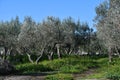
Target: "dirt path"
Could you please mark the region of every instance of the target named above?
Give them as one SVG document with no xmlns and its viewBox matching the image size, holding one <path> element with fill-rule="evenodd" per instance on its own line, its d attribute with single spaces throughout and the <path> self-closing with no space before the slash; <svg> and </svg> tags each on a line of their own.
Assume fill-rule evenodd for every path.
<svg viewBox="0 0 120 80">
<path fill-rule="evenodd" d="M 54 73 L 48 72 L 49 73 L 29 74 L 29 75 L 9 75 L 9 76 L 0 76 L 0 80 L 44 80 L 45 76 L 49 74 L 54 74 Z M 96 68 L 93 69 L 89 69 L 90 70 L 84 71 L 83 73 L 79 73 L 79 74 L 73 74 L 75 80 L 98 80 L 98 79 L 85 79 L 87 76 L 90 76 L 92 74 L 98 73 L 96 72 Z M 105 79 L 99 79 L 99 80 L 105 80 Z M 83 79 L 84 78 L 84 79 Z"/>
<path fill-rule="evenodd" d="M 44 77 L 46 76 L 24 76 L 20 75 L 22 76 L 8 76 L 0 77 L 0 80 L 44 80 Z"/>
<path fill-rule="evenodd" d="M 84 73 L 77 74 L 73 74 L 75 78 L 75 80 L 110 80 L 108 79 L 103 79 L 105 78 L 97 79 L 84 79 L 86 78 L 92 74 L 96 74 L 97 72 L 97 68 L 94 68 L 90 69 L 86 71 L 82 72 Z"/>
<path fill-rule="evenodd" d="M 0 80 L 44 80 L 45 76 L 49 74 L 55 74 L 53 73 L 49 73 L 51 72 L 47 73 L 42 73 L 36 74 L 22 75 L 16 75 L 2 76 L 1 75 Z M 82 78 L 94 73 L 95 73 L 95 69 L 90 69 L 80 74 L 73 74 L 73 75 L 75 78 L 75 80 L 82 80 L 79 78 Z"/>
<path fill-rule="evenodd" d="M 0 80 L 44 80 L 44 76 L 8 76 L 10 77 L 6 76 L 8 77 L 2 78 Z"/>
<path fill-rule="evenodd" d="M 48 76 L 46 75 L 57 73 L 55 72 L 42 72 L 40 73 L 35 73 L 22 75 L 18 74 L 20 75 L 10 75 L 4 76 L 0 76 L 0 80 L 44 80 L 45 76 Z"/>
<path fill-rule="evenodd" d="M 96 69 L 90 69 L 86 71 L 85 71 L 82 73 L 77 74 L 73 74 L 75 78 L 75 80 L 79 80 L 88 76 L 92 74 L 95 74 L 96 73 Z M 91 80 L 95 80 L 97 79 L 93 79 Z"/>
</svg>

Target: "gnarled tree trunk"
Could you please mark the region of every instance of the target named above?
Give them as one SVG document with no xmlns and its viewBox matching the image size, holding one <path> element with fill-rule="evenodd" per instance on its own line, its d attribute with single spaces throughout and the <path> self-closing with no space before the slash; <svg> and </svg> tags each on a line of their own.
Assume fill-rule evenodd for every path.
<svg viewBox="0 0 120 80">
<path fill-rule="evenodd" d="M 27 53 L 28 58 L 31 63 L 35 62 L 31 59 L 31 55 Z"/>
<path fill-rule="evenodd" d="M 56 44 L 57 52 L 58 58 L 61 59 L 60 52 L 60 44 Z"/>
<path fill-rule="evenodd" d="M 49 56 L 48 54 L 48 59 L 51 60 L 52 60 L 53 52 L 51 52 Z"/>
<path fill-rule="evenodd" d="M 37 65 L 40 59 L 43 55 L 45 48 L 47 44 L 48 43 L 45 43 L 41 51 L 39 56 L 36 60 L 35 62 Z"/>
<path fill-rule="evenodd" d="M 4 47 L 5 51 L 4 55 L 3 60 L 6 60 L 7 56 L 8 48 L 6 47 Z"/>
<path fill-rule="evenodd" d="M 116 46 L 115 45 L 115 50 L 119 58 L 120 58 L 120 55 L 118 50 Z"/>
<path fill-rule="evenodd" d="M 109 46 L 108 50 L 109 62 L 112 62 L 112 48 L 110 47 Z"/>
</svg>

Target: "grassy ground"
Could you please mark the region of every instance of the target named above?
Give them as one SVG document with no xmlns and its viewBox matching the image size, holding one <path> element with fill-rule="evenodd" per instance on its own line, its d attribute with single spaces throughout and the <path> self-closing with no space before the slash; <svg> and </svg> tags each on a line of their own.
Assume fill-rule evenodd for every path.
<svg viewBox="0 0 120 80">
<path fill-rule="evenodd" d="M 16 65 L 16 69 L 22 74 L 27 74 L 36 73 L 38 74 L 42 72 L 54 72 L 56 73 L 47 75 L 45 79 L 48 80 L 71 80 L 76 79 L 74 80 L 84 79 L 82 80 L 87 79 L 106 79 L 119 80 L 120 78 L 120 67 L 119 69 L 120 63 L 120 59 L 116 58 L 114 58 L 112 63 L 108 63 L 108 58 L 91 57 L 89 56 L 73 56 L 69 57 L 61 59 L 55 59 L 51 61 L 43 61 L 38 64 L 25 63 L 23 64 Z M 63 76 L 64 75 L 66 76 Z"/>
<path fill-rule="evenodd" d="M 93 71 L 95 72 L 91 74 L 83 78 L 83 79 L 87 78 L 88 79 L 105 79 L 116 80 L 120 80 L 120 59 L 118 58 L 114 58 L 113 61 L 114 62 L 108 63 L 108 59 L 106 58 L 101 58 L 97 60 L 98 65 L 99 63 L 99 68 L 98 68 Z"/>
<path fill-rule="evenodd" d="M 108 67 L 109 63 L 108 65 L 108 59 L 106 58 L 99 58 L 101 59 L 97 59 L 96 62 L 98 63 L 98 67 L 93 69 L 89 69 L 91 70 L 87 72 L 91 74 L 84 73 L 86 74 L 83 75 L 87 75 L 85 77 L 81 77 L 81 79 L 95 79 L 100 80 L 98 79 L 103 80 L 105 79 L 106 80 L 107 76 L 106 78 L 106 75 L 108 71 Z"/>
<path fill-rule="evenodd" d="M 40 72 L 53 71 L 57 71 L 63 73 L 80 73 L 88 69 L 89 68 L 96 67 L 97 65 L 96 61 L 95 61 L 89 57 L 88 56 L 82 57 L 77 56 L 73 56 L 71 57 L 60 59 L 55 59 L 51 61 L 43 61 L 38 64 L 34 64 L 28 63 L 20 64 L 16 65 L 16 69 L 21 72 L 24 73 L 29 73 Z"/>
</svg>

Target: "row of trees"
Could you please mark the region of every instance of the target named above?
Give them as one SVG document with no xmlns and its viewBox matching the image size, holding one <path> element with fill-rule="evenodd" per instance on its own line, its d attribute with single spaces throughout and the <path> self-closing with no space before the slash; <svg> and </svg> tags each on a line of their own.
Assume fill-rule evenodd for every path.
<svg viewBox="0 0 120 80">
<path fill-rule="evenodd" d="M 102 3 L 98 6 L 96 8 L 96 14 L 97 14 L 94 20 L 95 21 L 95 25 L 97 29 L 97 32 L 94 32 L 92 28 L 91 29 L 87 23 L 81 23 L 79 20 L 75 21 L 70 17 L 62 20 L 58 19 L 60 18 L 52 17 L 48 17 L 44 20 L 41 22 L 37 23 L 30 17 L 25 17 L 23 23 L 20 22 L 18 17 L 9 21 L 3 22 L 1 20 L 0 25 L 0 45 L 1 53 L 0 55 L 5 61 L 9 53 L 9 55 L 14 55 L 17 53 L 21 55 L 22 54 L 26 54 L 28 57 L 29 61 L 33 63 L 34 62 L 31 57 L 33 57 L 30 55 L 36 55 L 37 57 L 35 61 L 37 63 L 43 55 L 49 56 L 48 57 L 48 58 L 50 61 L 53 57 L 53 55 L 57 55 L 60 59 L 62 55 L 67 54 L 65 55 L 76 54 L 80 54 L 84 52 L 86 52 L 89 54 L 93 53 L 94 52 L 99 52 L 104 53 L 102 52 L 106 49 L 108 49 L 109 56 L 109 60 L 111 63 L 113 53 L 116 52 L 119 56 L 120 57 L 119 53 L 120 47 L 120 34 L 119 36 L 120 30 L 120 1 L 118 0 L 106 0 L 106 1 Z"/>
<path fill-rule="evenodd" d="M 66 54 L 66 55 L 75 54 L 80 54 L 84 51 L 85 52 L 91 53 L 89 52 L 96 52 L 101 50 L 101 44 L 100 46 L 99 41 L 96 37 L 96 33 L 92 31 L 94 30 L 93 29 L 89 27 L 87 23 L 80 23 L 80 21 L 79 20 L 75 22 L 71 17 L 68 18 L 61 21 L 59 18 L 51 17 L 46 17 L 48 18 L 39 23 L 37 23 L 30 17 L 25 17 L 23 24 L 22 22 L 21 24 L 18 17 L 15 18 L 8 22 L 0 22 L 0 47 L 4 49 L 4 54 L 0 56 L 3 56 L 3 59 L 6 59 L 8 54 L 11 55 L 15 55 L 15 53 L 24 54 L 26 54 L 28 57 L 29 61 L 33 63 L 34 62 L 31 57 L 32 57 L 33 54 L 37 56 L 37 59 L 34 61 L 37 63 L 43 55 L 47 55 L 49 60 L 51 60 L 54 54 L 57 54 L 59 59 L 60 57 L 61 59 L 61 55 Z"/>
<path fill-rule="evenodd" d="M 79 20 L 75 21 L 70 17 L 63 20 L 58 19 L 60 18 L 52 17 L 48 17 L 44 20 L 41 22 L 37 23 L 30 17 L 25 17 L 23 23 L 20 22 L 18 17 L 9 21 L 3 22 L 1 20 L 0 25 L 0 46 L 1 52 L 0 56 L 5 60 L 6 60 L 8 54 L 10 55 L 14 55 L 17 53 L 22 54 L 26 54 L 28 57 L 29 61 L 33 63 L 34 62 L 31 57 L 33 57 L 30 55 L 36 55 L 37 57 L 35 61 L 37 63 L 43 55 L 49 56 L 48 57 L 48 58 L 50 61 L 53 57 L 53 55 L 58 55 L 58 58 L 62 58 L 60 57 L 65 54 L 67 55 L 74 54 L 80 54 L 84 52 L 86 52 L 89 54 L 93 53 L 94 52 L 99 52 L 103 53 L 103 52 L 106 48 L 108 51 L 109 56 L 109 60 L 111 63 L 113 53 L 116 52 L 119 56 L 120 57 L 119 51 L 120 49 L 120 34 L 119 36 L 120 30 L 120 1 L 118 0 L 106 0 L 106 1 L 102 3 L 98 6 L 96 8 L 96 14 L 97 14 L 94 20 L 95 21 L 95 25 L 97 29 L 97 32 L 94 32 L 92 28 L 91 29 L 87 23 L 81 23 Z"/>
<path fill-rule="evenodd" d="M 118 0 L 108 0 L 102 3 L 97 7 L 96 6 L 96 11 L 97 17 L 96 15 L 95 19 L 97 30 L 97 35 L 100 40 L 102 40 L 108 50 L 109 54 L 109 60 L 111 63 L 112 57 L 112 56 L 114 52 L 115 51 L 119 56 L 120 57 L 119 51 L 120 49 L 120 1 Z"/>
</svg>

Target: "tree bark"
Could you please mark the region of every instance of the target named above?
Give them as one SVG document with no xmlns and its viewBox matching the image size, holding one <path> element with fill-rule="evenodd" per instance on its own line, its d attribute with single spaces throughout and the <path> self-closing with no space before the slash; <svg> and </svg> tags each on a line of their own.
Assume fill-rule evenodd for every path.
<svg viewBox="0 0 120 80">
<path fill-rule="evenodd" d="M 71 53 L 72 53 L 74 49 L 70 49 L 69 53 L 67 54 L 71 55 Z"/>
<path fill-rule="evenodd" d="M 36 60 L 35 62 L 37 65 L 44 52 L 45 48 L 47 44 L 46 42 L 40 53 L 40 55 Z"/>
<path fill-rule="evenodd" d="M 60 45 L 58 44 L 56 45 L 57 49 L 57 54 L 59 59 L 61 59 L 60 52 Z"/>
<path fill-rule="evenodd" d="M 53 52 L 51 52 L 49 56 L 48 54 L 48 59 L 51 60 L 52 60 Z"/>
<path fill-rule="evenodd" d="M 39 61 L 43 54 L 42 54 L 36 59 L 35 63 L 38 64 Z"/>
<path fill-rule="evenodd" d="M 119 58 L 120 58 L 120 55 L 116 46 L 115 45 L 115 50 Z"/>
<path fill-rule="evenodd" d="M 108 50 L 109 62 L 112 62 L 112 50 L 110 46 Z"/>
<path fill-rule="evenodd" d="M 35 62 L 31 59 L 31 55 L 27 53 L 28 58 L 31 63 Z"/>
<path fill-rule="evenodd" d="M 4 47 L 5 51 L 4 55 L 3 60 L 6 60 L 7 59 L 7 55 L 8 49 L 7 47 Z"/>
</svg>

